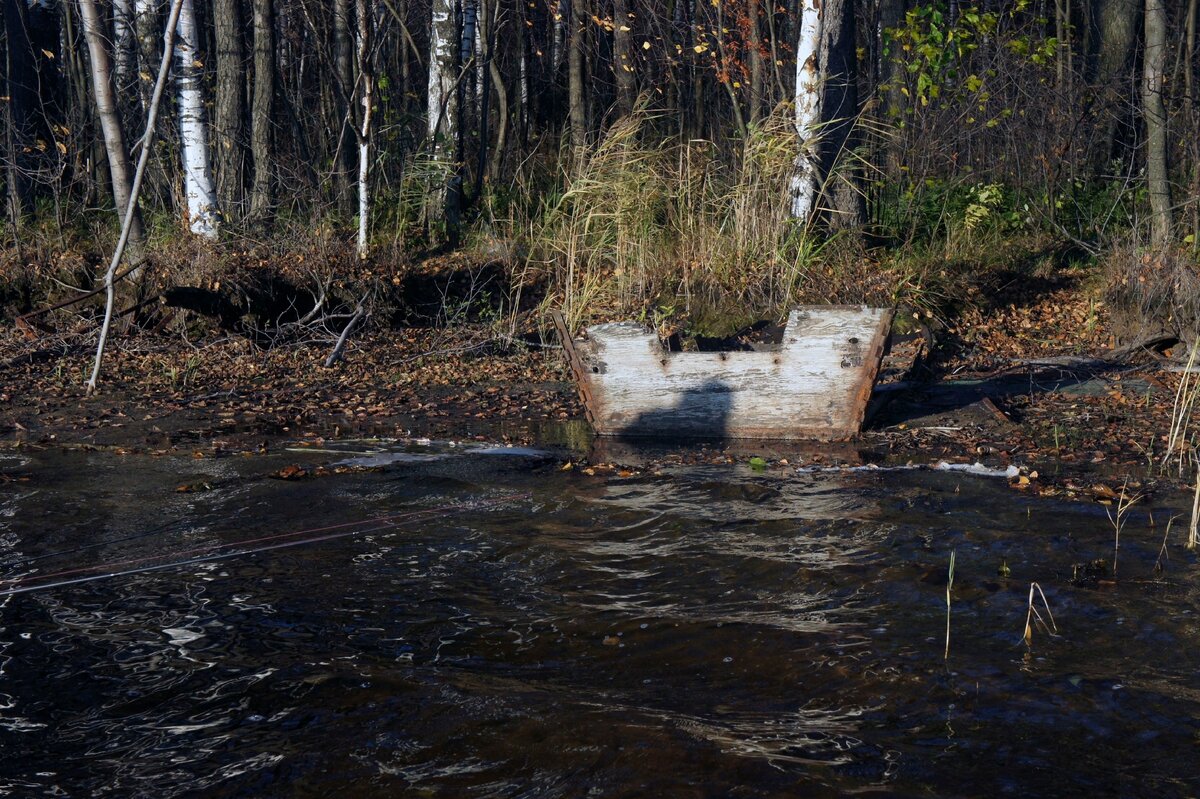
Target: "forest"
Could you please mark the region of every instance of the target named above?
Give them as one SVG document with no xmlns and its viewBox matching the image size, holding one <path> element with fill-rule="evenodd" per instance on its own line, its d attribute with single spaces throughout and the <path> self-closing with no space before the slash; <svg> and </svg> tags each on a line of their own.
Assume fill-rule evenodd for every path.
<svg viewBox="0 0 1200 799">
<path fill-rule="evenodd" d="M 572 322 L 626 316 L 700 333 L 727 331 L 800 302 L 873 302 L 941 322 L 1012 284 L 1071 279 L 1143 327 L 1187 326 L 1200 286 L 1195 276 L 1200 210 L 1196 0 L 986 0 L 980 4 L 899 0 L 337 0 L 4 0 L 4 213 L 0 307 L 32 336 L 99 318 L 110 285 L 123 324 L 149 329 L 205 323 L 276 342 L 320 319 L 337 332 L 349 318 L 379 324 L 486 317 L 513 332 L 531 309 L 563 308 Z M 124 229 L 128 243 L 105 271 Z"/>
</svg>

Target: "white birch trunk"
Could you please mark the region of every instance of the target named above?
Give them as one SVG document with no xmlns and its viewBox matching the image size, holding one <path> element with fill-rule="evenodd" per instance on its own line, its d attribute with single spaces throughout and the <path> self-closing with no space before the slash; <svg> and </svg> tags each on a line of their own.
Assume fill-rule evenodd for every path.
<svg viewBox="0 0 1200 799">
<path fill-rule="evenodd" d="M 820 0 L 803 0 L 797 48 L 797 67 L 795 97 L 795 123 L 799 147 L 789 188 L 792 217 L 806 223 L 814 213 L 819 185 L 819 149 L 817 145 L 821 115 L 821 77 L 818 62 L 818 52 L 821 36 L 822 17 Z"/>
<path fill-rule="evenodd" d="M 114 38 L 113 42 L 114 60 L 114 74 L 117 88 L 122 91 L 127 89 L 135 75 L 136 52 L 133 8 L 131 0 L 113 0 L 113 22 Z"/>
<path fill-rule="evenodd" d="M 455 0 L 433 0 L 431 21 L 428 93 L 428 133 L 431 156 L 440 175 L 432 184 L 428 208 L 431 222 L 436 226 L 444 225 L 452 239 L 457 233 L 461 182 L 459 160 L 460 93 L 457 85 L 458 77 L 457 63 L 463 43 L 455 15 Z M 469 56 L 472 37 L 467 40 Z"/>
<path fill-rule="evenodd" d="M 357 248 L 358 258 L 365 260 L 369 254 L 368 240 L 370 205 L 369 182 L 372 108 L 373 102 L 373 71 L 371 67 L 371 36 L 374 20 L 367 0 L 357 0 L 357 36 L 359 71 L 361 90 L 361 126 L 358 132 L 359 155 L 358 174 L 358 204 L 359 222 Z"/>
<path fill-rule="evenodd" d="M 529 89 L 527 59 L 528 48 L 523 38 L 519 61 L 519 123 L 521 127 L 522 134 L 528 130 L 528 109 Z"/>
<path fill-rule="evenodd" d="M 551 59 L 552 72 L 556 77 L 561 67 L 566 46 L 566 36 L 568 20 L 571 13 L 570 0 L 558 0 L 554 13 L 554 20 Z"/>
<path fill-rule="evenodd" d="M 218 224 L 217 206 L 210 165 L 208 147 L 208 128 L 202 93 L 200 65 L 195 47 L 199 33 L 195 17 L 193 0 L 183 0 L 177 28 L 179 40 L 176 49 L 176 84 L 178 99 L 178 115 L 185 194 L 190 229 L 192 233 L 210 239 L 216 239 Z"/>
<path fill-rule="evenodd" d="M 130 205 L 132 177 L 124 134 L 117 108 L 101 17 L 93 0 L 79 0 L 79 7 L 90 57 L 93 93 L 102 131 L 109 164 L 112 187 L 117 213 L 123 217 Z M 129 240 L 134 246 L 134 260 L 140 260 L 143 231 L 137 208 L 133 205 Z"/>
<path fill-rule="evenodd" d="M 427 98 L 428 134 L 438 150 L 438 139 L 448 139 L 454 131 L 457 114 L 454 99 L 454 71 L 456 39 L 455 32 L 454 8 L 452 0 L 433 0 Z"/>
<path fill-rule="evenodd" d="M 471 34 L 474 40 L 474 47 L 476 87 L 474 100 L 477 124 L 481 129 L 482 125 L 481 118 L 484 92 L 487 91 L 487 81 L 488 77 L 486 65 L 487 57 L 484 40 L 486 23 L 485 18 L 486 11 L 482 6 L 488 0 L 478 0 L 472 7 L 471 17 L 474 24 Z"/>
</svg>

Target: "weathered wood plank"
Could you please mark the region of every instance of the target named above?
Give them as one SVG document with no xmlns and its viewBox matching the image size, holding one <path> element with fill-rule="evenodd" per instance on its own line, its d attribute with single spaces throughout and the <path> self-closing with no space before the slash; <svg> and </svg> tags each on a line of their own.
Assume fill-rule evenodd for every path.
<svg viewBox="0 0 1200 799">
<path fill-rule="evenodd" d="M 633 323 L 602 324 L 588 328 L 586 340 L 574 342 L 575 356 L 571 364 L 597 434 L 617 436 L 843 440 L 858 433 L 882 354 L 892 312 L 863 306 L 806 306 L 791 311 L 781 346 L 776 351 L 668 353 L 654 334 Z"/>
</svg>

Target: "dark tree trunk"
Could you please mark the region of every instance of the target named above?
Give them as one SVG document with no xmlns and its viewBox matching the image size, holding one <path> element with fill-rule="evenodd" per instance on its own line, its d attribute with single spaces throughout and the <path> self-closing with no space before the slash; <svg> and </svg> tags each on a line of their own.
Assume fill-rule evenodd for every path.
<svg viewBox="0 0 1200 799">
<path fill-rule="evenodd" d="M 353 58 L 353 47 L 350 24 L 351 17 L 350 0 L 334 0 L 333 19 L 334 58 L 335 78 L 342 89 L 338 95 L 345 100 L 339 104 L 339 113 L 333 128 L 338 134 L 335 144 L 336 149 L 334 162 L 335 180 L 339 197 L 339 204 L 344 204 L 349 196 L 354 173 L 354 154 L 356 137 L 353 131 L 355 116 L 352 106 L 354 93 L 352 64 Z"/>
<path fill-rule="evenodd" d="M 859 111 L 857 84 L 858 75 L 854 0 L 823 0 L 823 20 L 818 55 L 822 78 L 821 116 L 822 120 L 821 155 L 821 173 L 825 178 L 825 205 L 829 212 L 828 223 L 832 229 L 857 228 L 865 221 L 864 195 L 861 189 L 861 171 L 852 151 L 857 144 L 855 132 Z"/>
<path fill-rule="evenodd" d="M 759 26 L 760 4 L 759 0 L 747 0 L 747 41 L 750 76 L 749 99 L 749 117 L 751 122 L 757 122 L 761 116 L 764 107 L 765 77 L 760 30 Z M 767 0 L 769 5 L 773 0 Z"/>
<path fill-rule="evenodd" d="M 274 61 L 275 41 L 274 19 L 272 0 L 253 0 L 254 64 L 254 77 L 251 122 L 251 143 L 254 169 L 250 205 L 250 215 L 258 220 L 264 218 L 272 206 L 272 168 L 273 160 L 271 127 L 275 88 L 275 65 Z"/>
<path fill-rule="evenodd" d="M 570 141 L 574 158 L 580 157 L 587 140 L 587 122 L 584 92 L 584 44 L 586 13 L 582 6 L 581 0 L 574 0 L 570 5 L 569 34 L 568 83 L 570 132 Z M 564 1 L 559 8 L 567 5 Z"/>
<path fill-rule="evenodd" d="M 1163 0 L 1145 0 L 1145 49 L 1143 59 L 1142 108 L 1146 134 L 1146 176 L 1151 209 L 1151 242 L 1157 248 L 1165 248 L 1171 241 L 1172 219 L 1167 158 L 1167 116 L 1163 97 L 1167 48 L 1167 16 Z"/>
<path fill-rule="evenodd" d="M 1089 70 L 1091 79 L 1100 87 L 1107 88 L 1123 74 L 1127 74 L 1136 44 L 1141 13 L 1141 4 L 1136 0 L 1094 0 L 1092 9 L 1090 37 L 1091 41 Z"/>
<path fill-rule="evenodd" d="M 1100 117 L 1100 136 L 1094 148 L 1092 159 L 1094 168 L 1102 172 L 1114 156 L 1123 117 L 1128 118 L 1123 109 L 1132 107 L 1132 98 L 1135 88 L 1132 66 L 1142 11 L 1142 3 L 1138 0 L 1094 0 L 1091 10 L 1088 69 L 1090 81 L 1097 91 L 1096 112 Z"/>
<path fill-rule="evenodd" d="M 613 0 L 614 18 L 612 66 L 615 78 L 617 119 L 632 114 L 637 94 L 634 55 L 631 39 L 631 34 L 634 20 L 631 14 L 629 0 Z"/>
<path fill-rule="evenodd" d="M 54 146 L 37 148 L 37 141 L 54 142 L 50 122 L 58 117 L 57 102 L 61 80 L 58 73 L 59 53 L 59 20 L 56 6 L 30 5 L 21 0 L 2 0 L 7 46 L 6 92 L 9 98 L 11 146 L 7 157 L 9 213 L 13 219 L 18 219 L 31 209 L 36 184 L 35 177 L 40 170 L 48 174 L 60 155 Z"/>
<path fill-rule="evenodd" d="M 245 113 L 244 92 L 245 71 L 240 4 L 240 0 L 214 0 L 213 13 L 216 54 L 216 70 L 214 124 L 213 130 L 217 189 L 219 201 L 224 214 L 230 219 L 238 217 L 243 198 L 245 151 L 243 132 L 243 122 Z"/>
</svg>

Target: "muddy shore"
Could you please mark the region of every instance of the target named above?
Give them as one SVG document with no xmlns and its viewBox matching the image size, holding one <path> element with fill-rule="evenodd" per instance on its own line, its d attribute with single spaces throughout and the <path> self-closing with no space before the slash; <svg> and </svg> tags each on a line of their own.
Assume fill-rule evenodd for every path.
<svg viewBox="0 0 1200 799">
<path fill-rule="evenodd" d="M 559 349 L 532 336 L 505 342 L 484 325 L 383 331 L 353 340 L 342 363 L 324 369 L 325 344 L 297 345 L 263 350 L 235 337 L 197 343 L 142 335 L 121 340 L 108 361 L 100 393 L 88 398 L 82 384 L 91 352 L 83 345 L 47 352 L 12 334 L 4 341 L 0 387 L 0 447 L 95 448 L 142 456 L 188 453 L 197 458 L 241 456 L 338 440 L 432 438 L 544 447 L 553 450 L 565 468 L 634 474 L 676 463 L 751 461 L 768 470 L 808 467 L 978 462 L 995 469 L 1018 468 L 1010 482 L 1016 490 L 1108 500 L 1124 486 L 1142 494 L 1188 490 L 1191 475 L 1162 465 L 1178 377 L 1149 355 L 1135 362 L 1104 360 L 1104 330 L 1074 331 L 1069 298 L 1059 297 L 1065 308 L 1054 328 L 1030 326 L 1026 307 L 983 323 L 967 318 L 960 328 L 946 327 L 927 365 L 894 390 L 878 392 L 862 435 L 851 442 L 821 445 L 704 441 L 687 447 L 593 439 Z"/>
</svg>

